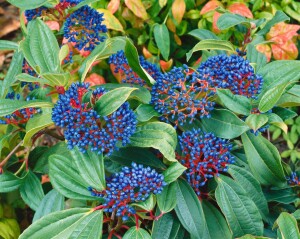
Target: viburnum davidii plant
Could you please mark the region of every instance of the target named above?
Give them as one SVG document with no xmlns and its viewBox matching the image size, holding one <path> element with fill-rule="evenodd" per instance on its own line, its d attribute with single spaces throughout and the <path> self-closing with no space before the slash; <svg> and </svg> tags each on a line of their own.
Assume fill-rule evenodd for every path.
<svg viewBox="0 0 300 239">
<path fill-rule="evenodd" d="M 285 121 L 298 115 L 291 107 L 300 105 L 299 96 L 300 62 L 296 60 L 279 60 L 268 63 L 265 55 L 257 51 L 256 46 L 265 42 L 265 36 L 275 24 L 290 20 L 283 12 L 277 11 L 272 19 L 251 19 L 220 8 L 216 10 L 222 13 L 216 24 L 220 32 L 216 34 L 191 22 L 188 32 L 180 34 L 183 46 L 166 25 L 173 21 L 179 32 L 181 20 L 174 5 L 199 11 L 204 1 L 150 1 L 44 0 L 8 1 L 20 8 L 23 37 L 19 43 L 0 40 L 0 50 L 14 51 L 10 67 L 4 80 L 0 84 L 0 238 L 41 239 L 81 239 L 120 238 L 187 239 L 277 238 L 294 239 L 300 238 L 297 220 L 299 216 L 299 163 L 281 159 L 279 150 L 270 140 L 269 126 L 276 127 L 286 133 L 288 129 Z M 134 36 L 142 27 L 155 34 L 147 38 L 151 43 L 152 53 L 148 51 L 140 37 Z M 123 12 L 122 30 L 114 31 L 119 7 Z M 138 22 L 129 22 L 133 15 L 146 25 L 139 27 Z M 243 40 L 237 39 L 232 32 L 238 32 Z"/>
</svg>

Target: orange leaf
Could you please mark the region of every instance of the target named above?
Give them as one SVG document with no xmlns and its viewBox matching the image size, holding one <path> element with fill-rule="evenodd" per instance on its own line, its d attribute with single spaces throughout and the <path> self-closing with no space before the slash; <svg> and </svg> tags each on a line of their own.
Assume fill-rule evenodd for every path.
<svg viewBox="0 0 300 239">
<path fill-rule="evenodd" d="M 117 11 L 120 5 L 120 0 L 111 0 L 107 6 L 107 9 L 113 14 Z"/>
<path fill-rule="evenodd" d="M 269 40 L 273 41 L 280 44 L 284 44 L 287 41 L 298 35 L 297 32 L 300 28 L 300 25 L 291 24 L 287 24 L 283 22 L 275 25 L 271 28 L 269 33 L 266 35 L 266 39 Z"/>
<path fill-rule="evenodd" d="M 52 30 L 54 30 L 59 31 L 60 27 L 58 22 L 56 21 L 47 21 L 45 22 L 48 27 Z"/>
<path fill-rule="evenodd" d="M 219 33 L 221 32 L 217 26 L 217 23 L 218 19 L 222 14 L 218 12 L 215 12 L 213 16 L 213 29 L 212 29 L 214 33 Z"/>
<path fill-rule="evenodd" d="M 166 62 L 166 61 L 161 60 L 159 61 L 160 63 L 161 68 L 164 72 L 168 71 L 171 67 L 173 63 L 173 59 L 170 59 L 170 60 Z"/>
<path fill-rule="evenodd" d="M 210 1 L 206 3 L 203 7 L 200 12 L 200 15 L 202 15 L 208 12 L 215 10 L 217 7 L 222 6 L 224 5 L 221 2 L 217 1 L 213 1 L 215 0 L 211 1 Z"/>
<path fill-rule="evenodd" d="M 265 54 L 266 57 L 268 62 L 270 61 L 272 53 L 271 50 L 270 46 L 265 44 L 260 44 L 256 46 L 257 51 L 261 52 L 261 53 Z"/>
<path fill-rule="evenodd" d="M 250 18 L 252 19 L 253 17 L 252 13 L 248 7 L 243 3 L 234 3 L 228 7 L 228 10 L 233 13 L 238 14 L 245 17 Z"/>
<path fill-rule="evenodd" d="M 176 31 L 176 27 L 172 19 L 170 18 L 168 18 L 166 24 L 168 28 L 170 31 L 175 33 Z"/>
<path fill-rule="evenodd" d="M 298 54 L 298 50 L 295 44 L 291 39 L 283 44 L 272 44 L 271 46 L 273 54 L 273 57 L 277 60 L 293 60 L 297 59 Z"/>
<path fill-rule="evenodd" d="M 144 57 L 147 59 L 153 56 L 148 50 L 148 49 L 144 46 L 142 50 Z"/>
<path fill-rule="evenodd" d="M 180 21 L 181 22 L 186 9 L 186 5 L 184 0 L 175 0 L 172 5 L 172 14 L 178 25 L 179 23 L 180 25 Z"/>
<path fill-rule="evenodd" d="M 124 32 L 123 27 L 119 21 L 109 10 L 103 9 L 97 9 L 97 11 L 104 14 L 103 17 L 104 19 L 103 24 L 105 24 L 106 25 L 108 29 L 110 29 L 118 31 Z"/>
<path fill-rule="evenodd" d="M 95 73 L 92 73 L 90 76 L 85 79 L 85 82 L 90 83 L 90 86 L 92 86 L 104 84 L 106 83 L 104 77 Z"/>
<path fill-rule="evenodd" d="M 138 17 L 143 19 L 144 20 L 148 19 L 148 16 L 145 8 L 141 0 L 125 0 L 125 3 L 128 8 Z"/>
<path fill-rule="evenodd" d="M 182 45 L 182 42 L 178 35 L 174 33 L 174 38 L 176 43 L 180 46 Z"/>
</svg>

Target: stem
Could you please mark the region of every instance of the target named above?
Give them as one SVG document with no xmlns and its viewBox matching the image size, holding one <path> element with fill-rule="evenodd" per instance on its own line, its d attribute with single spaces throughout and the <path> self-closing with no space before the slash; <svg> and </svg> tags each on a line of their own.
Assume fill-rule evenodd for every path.
<svg viewBox="0 0 300 239">
<path fill-rule="evenodd" d="M 139 218 L 137 214 L 134 215 L 136 224 L 136 228 L 139 229 Z"/>
<path fill-rule="evenodd" d="M 3 161 L 2 160 L 0 164 L 0 168 L 1 170 L 3 166 L 7 163 L 10 158 L 18 149 L 23 143 L 23 139 L 22 141 L 20 141 L 18 145 L 16 145 L 14 149 L 9 153 Z"/>
</svg>

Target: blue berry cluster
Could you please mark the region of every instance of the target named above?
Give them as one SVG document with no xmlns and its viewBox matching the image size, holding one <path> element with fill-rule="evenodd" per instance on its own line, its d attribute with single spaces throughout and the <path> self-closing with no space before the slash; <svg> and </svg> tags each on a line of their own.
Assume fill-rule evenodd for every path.
<svg viewBox="0 0 300 239">
<path fill-rule="evenodd" d="M 214 103 L 208 100 L 215 93 L 214 89 L 209 88 L 208 82 L 202 79 L 200 75 L 194 72 L 194 73 L 189 74 L 189 70 L 185 64 L 183 67 L 174 67 L 170 72 L 162 74 L 154 80 L 157 82 L 152 86 L 151 97 L 152 95 L 150 104 L 154 105 L 155 110 L 162 114 L 161 120 L 168 122 L 173 120 L 175 126 L 184 124 L 188 119 L 190 123 L 194 120 L 196 115 L 197 115 L 201 118 L 205 117 L 210 118 L 210 112 L 214 107 Z"/>
<path fill-rule="evenodd" d="M 122 50 L 110 56 L 109 61 L 108 61 L 111 65 L 115 74 L 120 74 L 122 82 L 125 83 L 134 84 L 138 84 L 142 86 L 146 85 L 146 82 L 142 79 L 133 71 L 129 65 L 124 52 Z M 162 74 L 161 72 L 156 65 L 146 61 L 144 57 L 140 56 L 139 59 L 141 66 L 155 79 L 158 77 Z"/>
<path fill-rule="evenodd" d="M 34 77 L 38 77 L 38 75 L 28 63 L 25 59 L 23 62 L 22 69 L 22 73 L 25 73 L 30 75 Z M 21 82 L 21 87 L 23 87 L 27 86 L 29 90 L 29 91 L 33 91 L 35 89 L 39 88 L 39 84 L 37 84 L 29 82 L 30 83 L 26 82 Z"/>
<path fill-rule="evenodd" d="M 207 180 L 214 177 L 214 175 L 218 176 L 220 172 L 227 172 L 227 165 L 234 162 L 234 157 L 230 153 L 232 145 L 227 142 L 227 140 L 216 137 L 213 133 L 204 133 L 199 129 L 193 129 L 193 130 L 185 132 L 179 137 L 179 142 L 181 150 L 181 153 L 177 155 L 178 158 L 181 162 L 187 169 L 185 173 L 187 180 L 193 188 L 198 196 L 200 197 L 201 193 L 200 188 L 206 184 Z"/>
<path fill-rule="evenodd" d="M 37 18 L 38 17 L 42 16 L 43 11 L 45 12 L 48 8 L 41 6 L 43 7 L 35 8 L 37 9 L 26 10 L 25 12 L 25 16 L 28 22 L 32 20 Z"/>
<path fill-rule="evenodd" d="M 137 165 L 136 163 L 132 163 L 131 168 L 127 167 L 123 167 L 120 172 L 113 175 L 106 180 L 107 184 L 106 190 L 99 192 L 91 188 L 89 190 L 93 196 L 97 196 L 103 198 L 105 201 L 103 205 L 103 211 L 111 213 L 115 210 L 116 216 L 121 217 L 124 221 L 130 219 L 128 218 L 136 213 L 135 209 L 130 205 L 132 203 L 145 201 L 151 194 L 160 194 L 162 191 L 164 186 L 166 186 L 163 175 L 158 173 L 153 169 L 149 167 L 145 167 L 142 165 Z"/>
<path fill-rule="evenodd" d="M 71 14 L 66 20 L 64 27 L 64 37 L 70 42 L 75 44 L 74 47 L 79 50 L 92 51 L 99 43 L 104 41 L 105 37 L 100 34 L 102 33 L 106 33 L 107 29 L 105 25 L 102 24 L 103 19 L 103 15 L 94 9 L 88 6 L 83 6 Z"/>
<path fill-rule="evenodd" d="M 64 128 L 64 135 L 68 142 L 68 147 L 71 149 L 77 146 L 82 152 L 86 151 L 89 146 L 94 152 L 111 154 L 113 151 L 118 149 L 117 144 L 120 140 L 123 146 L 124 146 L 130 142 L 129 138 L 135 132 L 137 121 L 134 113 L 130 108 L 128 102 L 125 102 L 118 110 L 107 116 L 100 116 L 93 108 L 93 106 L 106 91 L 105 89 L 100 87 L 93 91 L 90 101 L 86 103 L 83 102 L 83 96 L 89 91 L 89 84 L 83 83 L 73 83 L 67 91 L 63 94 L 59 95 L 59 99 L 54 108 L 52 114 L 52 121 L 58 126 Z"/>
<path fill-rule="evenodd" d="M 256 99 L 262 88 L 263 80 L 261 76 L 255 74 L 253 68 L 249 63 L 249 62 L 242 57 L 237 55 L 218 55 L 211 57 L 206 61 L 201 64 L 197 70 L 202 77 L 202 79 L 206 79 L 211 87 L 220 88 L 230 89 L 234 94 L 246 96 L 247 97 Z"/>
<path fill-rule="evenodd" d="M 0 119 L 0 124 L 9 124 L 18 125 L 28 123 L 26 122 L 36 114 L 41 112 L 41 109 L 35 108 L 30 107 L 30 108 L 21 109 L 16 111 L 9 115 L 4 116 L 3 119 Z M 16 94 L 13 92 L 9 93 L 8 93 L 6 97 L 7 99 L 16 100 L 21 100 L 21 98 L 20 94 Z M 35 100 L 29 97 L 28 98 L 27 96 L 26 101 L 33 100 Z"/>
<path fill-rule="evenodd" d="M 292 172 L 290 176 L 288 177 L 287 178 L 288 184 L 293 186 L 296 185 L 300 186 L 300 181 L 298 176 L 296 172 Z"/>
</svg>

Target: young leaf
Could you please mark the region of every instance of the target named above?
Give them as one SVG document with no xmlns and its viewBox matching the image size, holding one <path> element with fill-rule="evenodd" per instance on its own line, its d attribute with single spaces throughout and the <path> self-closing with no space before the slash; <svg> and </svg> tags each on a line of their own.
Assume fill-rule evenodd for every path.
<svg viewBox="0 0 300 239">
<path fill-rule="evenodd" d="M 255 177 L 261 184 L 266 185 L 272 185 L 280 187 L 286 184 L 286 180 L 284 174 L 280 156 L 278 151 L 275 146 L 262 136 L 260 135 L 256 136 L 249 132 L 242 135 L 242 140 L 246 154 L 248 162 L 252 172 Z"/>
<path fill-rule="evenodd" d="M 186 169 L 183 165 L 178 162 L 173 162 L 163 173 L 165 182 L 169 183 L 174 182 L 177 178 L 181 176 L 182 174 Z"/>
<path fill-rule="evenodd" d="M 34 213 L 33 223 L 44 216 L 45 216 L 53 212 L 60 211 L 64 209 L 64 196 L 62 195 L 54 189 L 52 189 L 49 193 L 45 195 L 37 209 L 35 215 Z"/>
<path fill-rule="evenodd" d="M 14 42 L 5 40 L 0 40 L 0 51 L 5 50 L 17 50 L 18 48 L 18 44 Z"/>
<path fill-rule="evenodd" d="M 264 125 L 268 122 L 268 116 L 263 114 L 250 114 L 246 119 L 245 121 L 248 126 L 255 132 Z"/>
<path fill-rule="evenodd" d="M 217 27 L 221 30 L 225 30 L 232 27 L 237 25 L 242 24 L 248 27 L 249 29 L 250 25 L 250 22 L 244 17 L 240 15 L 229 13 L 225 13 L 220 16 L 217 22 Z"/>
<path fill-rule="evenodd" d="M 38 220 L 25 230 L 21 235 L 19 239 L 59 239 L 64 238 L 83 239 L 81 238 L 90 239 L 97 239 L 101 238 L 102 233 L 102 229 L 103 213 L 101 210 L 94 211 L 89 208 L 74 208 L 66 210 L 52 213 Z"/>
<path fill-rule="evenodd" d="M 172 161 L 176 162 L 175 155 L 175 150 L 177 143 L 177 137 L 175 129 L 170 125 L 165 123 L 159 122 L 152 122 L 146 124 L 142 126 L 137 127 L 136 131 L 130 138 L 130 142 L 131 146 L 142 147 L 152 147 L 159 150 L 164 156 L 168 161 Z"/>
<path fill-rule="evenodd" d="M 238 237 L 247 234 L 251 234 L 259 236 L 263 235 L 263 224 L 262 219 L 257 208 L 255 204 L 247 194 L 243 187 L 230 178 L 221 175 L 217 179 L 218 186 L 215 192 L 217 202 L 226 218 L 227 221 L 233 233 L 234 237 Z"/>
<path fill-rule="evenodd" d="M 251 63 L 249 64 L 254 63 L 256 65 L 255 70 L 257 72 L 263 67 L 267 64 L 267 60 L 266 55 L 256 50 L 256 47 L 252 44 L 251 43 L 247 45 L 247 60 Z"/>
<path fill-rule="evenodd" d="M 44 196 L 44 194 L 40 181 L 37 177 L 33 172 L 29 171 L 25 177 L 23 182 L 21 186 L 20 187 L 20 193 L 22 198 L 26 204 L 35 211 L 37 210 Z"/>
<path fill-rule="evenodd" d="M 122 238 L 125 239 L 134 239 L 134 238 L 138 239 L 142 238 L 140 239 L 152 239 L 150 235 L 146 230 L 141 228 L 137 228 L 135 225 L 134 227 L 132 227 L 126 232 Z"/>
<path fill-rule="evenodd" d="M 177 215 L 181 223 L 187 231 L 191 234 L 193 238 L 199 238 L 197 239 L 206 238 L 208 231 L 205 219 L 203 210 L 199 200 L 196 195 L 194 191 L 188 183 L 184 180 L 179 179 L 177 182 L 177 189 L 176 193 L 177 203 L 175 209 Z"/>
<path fill-rule="evenodd" d="M 210 39 L 206 39 L 201 41 L 193 47 L 193 49 L 189 51 L 186 55 L 187 59 L 187 61 L 190 59 L 194 52 L 196 52 L 202 50 L 209 50 L 207 49 L 214 50 L 223 50 L 231 52 L 235 52 L 235 48 L 233 44 L 231 42 L 223 40 Z"/>
<path fill-rule="evenodd" d="M 208 132 L 212 132 L 217 136 L 222 138 L 229 139 L 235 138 L 239 136 L 249 129 L 245 122 L 238 118 L 236 115 L 229 111 L 224 109 L 219 109 L 221 110 L 215 110 L 211 112 L 211 118 L 205 118 L 201 119 L 204 129 Z"/>
<path fill-rule="evenodd" d="M 300 234 L 298 224 L 297 226 L 297 222 L 294 216 L 286 212 L 282 212 L 279 217 L 276 221 L 274 226 L 277 227 L 278 227 L 278 229 L 282 238 L 287 239 L 293 239 L 300 238 Z"/>
<path fill-rule="evenodd" d="M 138 17 L 144 20 L 146 20 L 148 19 L 148 15 L 146 10 L 141 0 L 125 0 L 125 3 L 128 8 Z"/>
<path fill-rule="evenodd" d="M 124 33 L 124 30 L 122 25 L 118 19 L 118 18 L 113 15 L 109 10 L 101 8 L 102 9 L 97 9 L 98 12 L 103 13 L 103 17 L 104 19 L 103 24 L 106 25 L 107 28 L 112 30 L 119 31 L 123 33 Z"/>
<path fill-rule="evenodd" d="M 155 40 L 158 47 L 163 57 L 166 61 L 168 61 L 170 50 L 170 40 L 169 33 L 168 29 L 165 24 L 160 24 L 162 25 L 156 24 L 154 27 L 153 31 Z"/>
<path fill-rule="evenodd" d="M 164 188 L 161 194 L 156 195 L 157 199 L 157 203 L 159 208 L 161 212 L 166 213 L 167 213 L 174 209 L 176 205 L 177 201 L 176 200 L 176 192 L 177 186 L 176 182 L 174 182 L 164 187 Z"/>
<path fill-rule="evenodd" d="M 161 115 L 154 109 L 152 105 L 144 104 L 140 104 L 142 105 L 139 105 L 135 112 L 136 112 L 137 120 L 141 122 L 146 122 L 153 118 L 153 117 L 157 117 Z"/>
<path fill-rule="evenodd" d="M 133 203 L 130 205 L 135 206 L 139 206 L 137 207 L 144 209 L 142 210 L 152 211 L 156 204 L 156 199 L 154 195 L 153 194 L 149 194 L 151 195 L 144 201 Z"/>
</svg>

